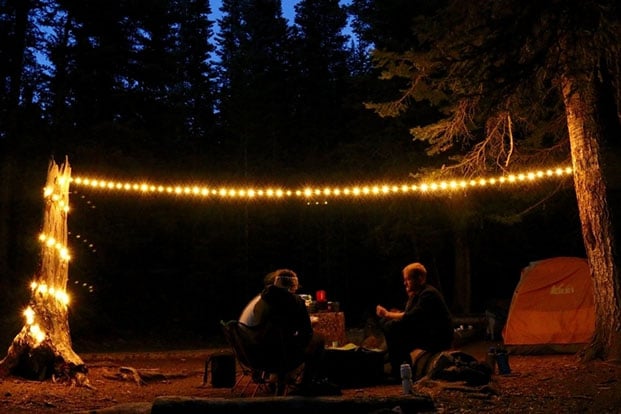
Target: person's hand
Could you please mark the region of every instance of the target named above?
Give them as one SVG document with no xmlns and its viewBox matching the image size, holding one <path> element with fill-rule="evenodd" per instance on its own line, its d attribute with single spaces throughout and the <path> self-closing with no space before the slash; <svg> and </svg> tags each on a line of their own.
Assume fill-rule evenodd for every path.
<svg viewBox="0 0 621 414">
<path fill-rule="evenodd" d="M 376 315 L 379 317 L 385 317 L 388 311 L 387 310 L 387 309 L 380 305 L 377 305 L 376 308 Z"/>
</svg>

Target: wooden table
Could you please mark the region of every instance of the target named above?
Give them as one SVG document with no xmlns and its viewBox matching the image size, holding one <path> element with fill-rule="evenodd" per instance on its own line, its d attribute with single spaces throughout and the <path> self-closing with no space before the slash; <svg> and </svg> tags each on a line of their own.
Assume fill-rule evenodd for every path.
<svg viewBox="0 0 621 414">
<path fill-rule="evenodd" d="M 347 341 L 345 326 L 345 317 L 344 312 L 323 312 L 310 313 L 311 320 L 313 320 L 315 316 L 317 319 L 313 326 L 314 331 L 322 335 L 325 339 L 326 343 L 326 347 L 331 347 L 335 341 L 340 346 L 346 345 Z"/>
</svg>

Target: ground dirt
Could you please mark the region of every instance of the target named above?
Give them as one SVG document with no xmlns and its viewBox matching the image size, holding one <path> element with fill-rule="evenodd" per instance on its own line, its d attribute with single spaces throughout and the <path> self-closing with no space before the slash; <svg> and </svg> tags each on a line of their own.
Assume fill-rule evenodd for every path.
<svg viewBox="0 0 621 414">
<path fill-rule="evenodd" d="M 209 381 L 203 385 L 206 358 L 218 349 L 203 349 L 186 351 L 133 352 L 115 353 L 94 353 L 81 355 L 88 368 L 89 388 L 50 380 L 42 382 L 10 377 L 0 379 L 0 413 L 68 413 L 101 409 L 127 403 L 151 402 L 158 396 L 173 396 L 248 398 L 231 392 L 230 388 L 213 388 Z M 530 356 L 510 355 L 511 374 L 494 376 L 489 386 L 475 388 L 456 383 L 424 381 L 418 384 L 417 390 L 432 396 L 438 413 L 621 413 L 621 365 L 598 361 L 585 364 L 579 363 L 573 355 L 540 355 Z M 343 398 L 360 398 L 396 396 L 401 395 L 401 384 L 343 389 Z M 478 342 L 462 346 L 462 350 L 480 359 L 484 359 L 488 343 Z M 141 374 L 144 382 L 137 381 L 136 372 Z"/>
</svg>

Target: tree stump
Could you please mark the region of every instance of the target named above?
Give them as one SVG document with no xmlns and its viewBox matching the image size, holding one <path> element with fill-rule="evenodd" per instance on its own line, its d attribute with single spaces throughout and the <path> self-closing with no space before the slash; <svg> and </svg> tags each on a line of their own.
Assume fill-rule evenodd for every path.
<svg viewBox="0 0 621 414">
<path fill-rule="evenodd" d="M 52 160 L 49 165 L 46 185 L 44 191 L 44 212 L 42 230 L 39 239 L 41 243 L 40 268 L 30 285 L 31 295 L 28 306 L 24 312 L 25 324 L 12 342 L 4 359 L 0 361 L 0 376 L 15 375 L 36 380 L 52 379 L 69 381 L 79 385 L 88 385 L 87 370 L 82 360 L 72 349 L 68 317 L 69 296 L 66 291 L 68 276 L 68 266 L 70 257 L 67 248 L 67 219 L 71 170 L 67 159 L 60 167 Z"/>
</svg>

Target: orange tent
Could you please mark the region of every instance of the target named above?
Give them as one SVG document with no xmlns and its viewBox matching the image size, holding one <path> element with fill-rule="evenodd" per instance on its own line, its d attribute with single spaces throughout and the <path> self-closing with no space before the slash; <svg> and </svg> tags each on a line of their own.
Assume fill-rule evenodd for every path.
<svg viewBox="0 0 621 414">
<path fill-rule="evenodd" d="M 593 295 L 593 285 L 587 260 L 582 258 L 568 257 L 559 257 L 533 262 L 522 270 L 521 277 L 513 296 L 503 335 L 505 345 L 516 353 L 543 352 L 575 352 L 584 344 L 590 342 L 595 326 L 595 309 Z"/>
</svg>

